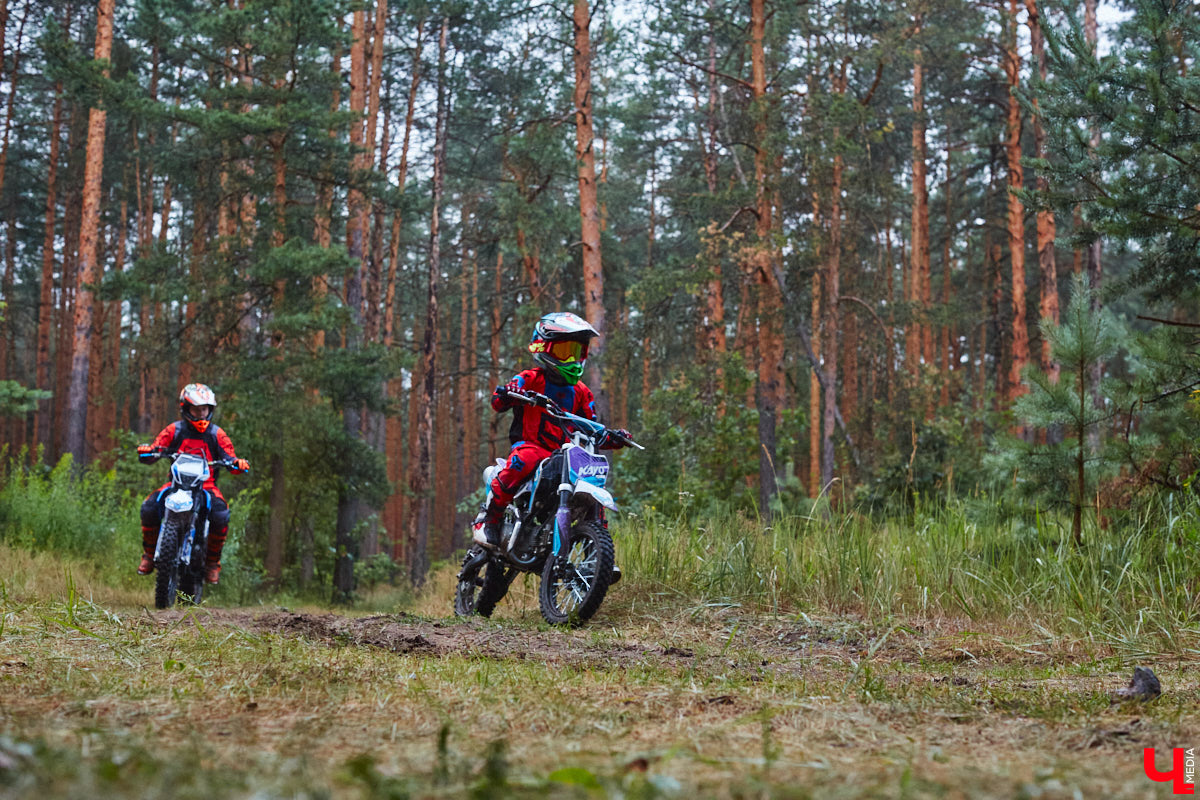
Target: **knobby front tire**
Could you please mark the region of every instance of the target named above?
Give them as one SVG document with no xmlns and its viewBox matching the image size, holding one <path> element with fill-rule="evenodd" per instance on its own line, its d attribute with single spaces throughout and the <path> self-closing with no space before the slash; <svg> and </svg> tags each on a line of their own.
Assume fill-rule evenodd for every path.
<svg viewBox="0 0 1200 800">
<path fill-rule="evenodd" d="M 179 589 L 179 564 L 178 551 L 183 535 L 182 526 L 178 519 L 169 519 L 161 530 L 157 558 L 155 562 L 156 577 L 155 594 L 155 607 L 160 610 L 174 606 Z"/>
<path fill-rule="evenodd" d="M 189 564 L 182 579 L 180 590 L 185 597 L 197 606 L 201 603 L 205 586 L 204 565 Z"/>
<path fill-rule="evenodd" d="M 558 568 L 558 559 L 553 555 L 548 558 L 542 576 L 539 594 L 539 604 L 544 619 L 552 625 L 580 625 L 593 617 L 604 600 L 611 581 L 615 557 L 613 543 L 609 534 L 598 521 L 580 522 L 571 529 L 567 550 L 567 563 L 564 570 Z"/>
</svg>

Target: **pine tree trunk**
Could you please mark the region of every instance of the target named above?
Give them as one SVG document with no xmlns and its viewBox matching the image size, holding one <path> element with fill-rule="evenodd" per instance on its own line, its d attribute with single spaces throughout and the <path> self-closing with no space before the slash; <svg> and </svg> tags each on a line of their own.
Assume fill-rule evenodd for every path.
<svg viewBox="0 0 1200 800">
<path fill-rule="evenodd" d="M 11 298 L 15 279 L 15 253 L 16 211 L 15 207 L 10 207 L 6 227 L 4 254 L 5 266 L 2 283 L 0 283 L 0 297 Z M 17 373 L 11 367 L 15 330 L 8 313 L 0 311 L 0 381 L 16 377 Z M 14 442 L 7 434 L 6 428 L 0 428 L 0 445 Z"/>
<path fill-rule="evenodd" d="M 927 183 L 927 159 L 923 81 L 923 55 L 920 46 L 914 48 L 912 153 L 913 197 L 911 244 L 911 265 L 909 271 L 909 300 L 912 313 L 906 335 L 906 354 L 910 374 L 916 379 L 922 363 L 929 364 L 932 359 L 932 347 L 928 322 L 929 302 L 929 265 L 930 259 L 928 190 Z M 922 22 L 918 17 L 915 34 L 919 36 Z"/>
<path fill-rule="evenodd" d="M 18 28 L 17 37 L 12 56 L 12 69 L 9 82 L 8 98 L 6 105 L 2 144 L 0 148 L 0 193 L 4 188 L 15 105 L 18 92 L 24 28 L 32 4 L 27 4 Z M 0 59 L 2 59 L 4 44 L 4 34 L 3 30 L 6 26 L 8 17 L 7 0 L 4 1 L 0 16 L 3 21 L 0 25 Z"/>
<path fill-rule="evenodd" d="M 953 213 L 953 174 L 951 160 L 951 152 L 948 148 L 946 161 L 945 206 L 945 219 L 946 231 L 942 257 L 942 281 L 941 304 L 943 313 L 949 313 L 952 265 L 951 258 L 951 251 L 955 228 Z M 939 405 L 943 408 L 949 407 L 950 395 L 951 372 L 957 362 L 950 357 L 951 343 L 950 326 L 944 322 L 939 329 L 939 356 L 940 388 Z"/>
<path fill-rule="evenodd" d="M 809 371 L 809 428 L 808 497 L 815 498 L 821 494 L 823 487 L 821 481 L 821 457 L 822 439 L 821 388 L 816 368 L 812 367 Z M 814 270 L 812 288 L 811 344 L 814 357 L 819 364 L 821 343 L 820 325 L 821 313 L 821 270 Z"/>
<path fill-rule="evenodd" d="M 1092 298 L 1094 306 L 1092 310 L 1097 311 L 1099 307 L 1099 295 L 1102 279 L 1101 248 L 1100 240 L 1098 239 L 1089 245 L 1086 256 L 1086 266 L 1089 283 L 1093 291 Z M 1098 44 L 1097 0 L 1085 0 L 1085 19 L 1084 26 L 1085 38 L 1094 51 Z M 1089 151 L 1093 152 L 1100 142 L 1100 130 L 1098 126 L 1092 126 Z M 1098 388 L 1099 369 L 1095 369 L 1092 384 L 1094 389 Z"/>
<path fill-rule="evenodd" d="M 500 361 L 501 335 L 503 320 L 503 248 L 498 241 L 495 268 L 493 278 L 493 292 L 491 302 L 491 322 L 489 338 L 490 374 L 492 387 L 498 386 L 502 378 Z M 489 463 L 494 462 L 501 450 L 500 427 L 500 415 L 492 413 L 489 428 L 489 444 L 488 453 Z"/>
<path fill-rule="evenodd" d="M 469 313 L 470 252 L 471 200 L 468 196 L 463 205 L 460 244 L 461 269 L 459 278 L 458 341 L 457 375 L 453 381 L 453 401 L 444 405 L 456 409 L 449 427 L 456 429 L 452 449 L 441 451 L 454 453 L 454 460 L 442 470 L 453 492 L 448 503 L 452 519 L 447 532 L 449 536 L 448 543 L 452 550 L 455 538 L 454 533 L 461 528 L 455 524 L 455 507 L 466 492 L 473 459 L 470 455 L 467 441 L 470 415 L 477 407 L 468 395 L 467 384 L 469 365 L 467 341 L 470 324 Z"/>
<path fill-rule="evenodd" d="M 366 133 L 364 144 L 363 169 L 369 168 L 372 162 L 377 138 L 377 128 L 383 79 L 382 62 L 387 0 L 377 0 L 376 15 L 373 30 L 373 45 L 371 57 L 371 73 L 369 83 L 369 100 L 367 108 Z M 377 203 L 377 222 L 372 233 L 369 254 L 363 313 L 365 339 L 369 342 L 380 341 L 380 311 L 382 272 L 382 207 Z M 367 436 L 372 445 L 378 447 L 382 444 L 375 435 Z M 364 208 L 362 226 L 367 227 L 367 214 Z M 386 174 L 386 163 L 381 163 L 380 174 Z M 386 157 L 386 146 L 380 149 Z M 373 420 L 373 425 L 383 420 Z M 384 135 L 385 140 L 388 132 L 385 128 Z"/>
<path fill-rule="evenodd" d="M 419 444 L 419 420 L 424 408 L 419 401 L 424 383 L 424 360 L 419 355 L 412 371 L 407 407 L 408 415 L 406 428 L 404 490 L 400 495 L 401 503 L 400 518 L 402 522 L 401 534 L 397 537 L 403 545 L 403 559 L 397 559 L 397 563 L 404 562 L 408 563 L 414 550 L 417 532 L 414 522 L 417 509 L 416 498 L 411 495 L 411 483 L 413 479 Z M 414 335 L 414 344 L 419 347 L 424 340 L 422 332 L 421 338 Z M 416 328 L 415 320 L 411 328 Z"/>
<path fill-rule="evenodd" d="M 65 419 L 68 412 L 69 388 L 73 347 L 75 297 L 78 284 L 78 257 L 82 215 L 84 158 L 80 144 L 87 137 L 87 119 L 80 106 L 72 106 L 68 127 L 66 173 L 68 190 L 64 206 L 63 239 L 64 243 L 56 321 L 57 330 L 55 360 L 55 391 L 52 429 L 54 434 L 54 459 L 66 452 L 68 428 Z"/>
<path fill-rule="evenodd" d="M 15 278 L 16 262 L 16 221 L 17 211 L 15 207 L 10 207 L 4 251 L 5 270 L 3 283 L 0 287 L 0 292 L 5 297 L 11 297 Z M 15 329 L 6 316 L 2 337 L 0 343 L 0 379 L 4 379 L 21 374 L 19 353 L 15 351 Z M 20 414 L 4 426 L 0 445 L 7 443 L 10 447 L 10 452 L 18 451 L 25 443 L 25 430 L 26 414 Z"/>
<path fill-rule="evenodd" d="M 894 283 L 895 263 L 893 249 L 892 221 L 894 218 L 891 203 L 889 198 L 885 212 L 884 247 L 884 255 L 886 267 L 885 296 L 887 300 L 887 306 L 889 339 L 894 339 L 895 331 L 895 288 Z M 895 356 L 889 347 L 884 363 L 886 399 L 890 406 L 894 400 L 894 388 Z M 901 267 L 903 272 L 903 261 Z"/>
<path fill-rule="evenodd" d="M 473 247 L 469 264 L 470 276 L 469 287 L 470 306 L 467 325 L 464 330 L 467 336 L 467 358 L 466 379 L 464 387 L 464 401 L 466 405 L 464 416 L 466 429 L 464 446 L 465 450 L 463 496 L 470 494 L 474 489 L 473 478 L 478 467 L 480 428 L 480 405 L 477 397 L 478 341 L 479 308 L 478 301 L 479 283 L 478 252 Z M 455 529 L 460 531 L 463 526 L 456 525 Z"/>
<path fill-rule="evenodd" d="M 408 157 L 414 120 L 416 99 L 421 77 L 420 59 L 424 38 L 424 18 L 417 23 L 415 45 L 410 70 L 411 77 L 407 101 L 404 132 L 397 175 L 397 190 L 401 195 L 405 192 L 408 169 Z M 396 282 L 399 266 L 402 215 L 398 206 L 393 213 L 384 303 L 383 342 L 386 349 L 393 346 L 395 334 L 395 312 Z M 393 415 L 385 421 L 385 437 L 389 479 L 395 487 L 407 486 L 405 470 L 410 468 L 414 447 L 405 447 L 404 428 L 398 415 Z M 406 544 L 404 531 L 407 527 L 405 510 L 406 498 L 402 489 L 394 493 L 386 501 L 384 515 L 385 527 L 392 541 L 392 557 L 394 562 L 401 563 Z M 402 382 L 395 378 L 387 387 L 388 397 L 398 399 L 402 392 Z M 415 395 L 410 393 L 410 406 Z"/>
<path fill-rule="evenodd" d="M 269 511 L 264 567 L 267 574 L 267 585 L 277 591 L 282 585 L 285 548 L 285 519 L 288 513 L 286 485 L 286 465 L 282 449 L 277 449 L 271 456 L 271 486 L 269 494 Z M 287 238 L 287 164 L 285 152 L 286 134 L 277 134 L 272 136 L 274 183 L 273 187 L 274 227 L 272 234 L 272 248 L 283 248 Z M 273 295 L 273 309 L 276 314 L 281 310 L 285 299 L 286 283 L 277 280 Z M 276 359 L 282 359 L 284 340 L 282 332 L 274 330 L 271 336 Z M 283 389 L 280 379 L 275 378 L 275 392 L 282 393 Z M 283 90 L 283 85 L 276 84 L 276 90 Z M 276 448 L 281 448 L 283 443 L 275 442 Z"/>
<path fill-rule="evenodd" d="M 68 405 L 67 449 L 73 456 L 76 468 L 82 468 L 86 458 L 86 420 L 88 411 L 87 394 L 93 321 L 94 286 L 99 283 L 100 273 L 97 250 L 106 119 L 106 110 L 92 107 L 89 114 L 78 266 L 79 281 L 75 304 L 73 350 Z M 100 0 L 97 7 L 96 41 L 93 59 L 103 62 L 108 60 L 112 45 L 114 0 Z"/>
<path fill-rule="evenodd" d="M 433 160 L 432 202 L 429 247 L 429 265 L 425 332 L 421 350 L 423 380 L 417 439 L 418 449 L 410 473 L 410 487 L 416 510 L 412 520 L 414 548 L 410 558 L 410 576 L 415 586 L 423 583 L 429 566 L 428 542 L 431 517 L 430 501 L 433 461 L 433 412 L 436 401 L 436 384 L 438 365 L 438 285 L 441 268 L 440 259 L 440 218 L 444 181 L 446 137 L 448 106 L 445 71 L 449 21 L 443 16 L 439 38 L 437 89 L 437 111 Z"/>
<path fill-rule="evenodd" d="M 320 247 L 327 249 L 332 246 L 332 207 L 334 188 L 328 165 L 321 176 L 316 197 L 314 217 L 314 242 Z M 336 113 L 340 107 L 341 44 L 334 49 L 331 66 L 331 72 L 340 78 L 332 94 L 330 111 Z M 312 278 L 312 288 L 314 305 L 318 307 L 322 306 L 328 293 L 328 276 L 319 275 Z M 326 330 L 322 329 L 315 332 L 313 339 L 313 348 L 319 351 L 325 347 Z M 330 139 L 336 139 L 336 131 L 332 129 L 328 132 Z M 222 226 L 218 221 L 218 235 L 222 235 Z M 224 182 L 224 173 L 222 173 L 222 187 Z"/>
<path fill-rule="evenodd" d="M 721 261 L 718 243 L 710 245 L 710 254 L 705 264 L 711 274 L 704 286 L 704 301 L 701 340 L 705 357 L 713 360 L 712 384 L 707 395 L 719 403 L 719 414 L 724 412 L 724 360 L 727 347 Z M 717 47 L 715 29 L 716 9 L 715 0 L 707 0 L 709 18 L 708 35 L 708 72 L 707 76 L 708 102 L 705 111 L 707 142 L 704 148 L 704 168 L 709 196 L 716 197 L 718 189 L 717 153 L 718 115 L 718 94 L 716 61 Z"/>
<path fill-rule="evenodd" d="M 516 223 L 516 242 L 518 250 L 522 258 L 522 265 L 531 305 L 540 314 L 547 310 L 544 306 L 544 293 L 540 278 L 540 256 L 536 247 L 530 248 L 522 222 L 519 219 Z M 522 183 L 518 183 L 519 188 Z M 596 351 L 592 350 L 592 355 Z"/>
<path fill-rule="evenodd" d="M 838 327 L 838 308 L 840 297 L 841 207 L 841 195 L 844 166 L 843 157 L 839 154 L 834 157 L 831 186 L 829 251 L 826 257 L 822 282 L 824 294 L 824 339 L 825 367 L 824 371 L 821 470 L 822 491 L 830 491 L 834 475 L 835 457 L 833 434 L 836 421 L 837 397 L 836 390 L 838 371 L 837 357 L 839 336 Z M 845 91 L 844 81 L 834 88 L 839 94 Z"/>
<path fill-rule="evenodd" d="M 116 383 L 119 379 L 122 329 L 122 301 L 116 300 L 113 304 L 113 311 L 111 315 L 109 347 L 106 359 L 106 372 Z M 128 222 L 128 199 L 123 195 L 119 212 L 117 241 L 112 269 L 114 273 L 119 275 L 124 272 L 128 242 L 129 227 Z M 108 433 L 108 447 L 116 447 L 118 443 L 115 433 L 121 426 L 116 403 L 122 396 L 121 392 L 114 390 L 113 395 L 106 407 L 107 411 L 102 429 Z"/>
<path fill-rule="evenodd" d="M 369 239 L 363 309 L 364 339 L 370 343 L 381 342 L 382 258 L 383 210 L 381 201 L 376 199 L 368 211 L 364 202 L 362 225 L 364 233 Z M 383 138 L 383 145 L 379 149 L 379 175 L 386 175 L 388 124 L 391 115 L 385 116 L 384 136 L 377 137 L 378 119 L 383 83 L 382 63 L 387 0 L 377 0 L 376 13 L 372 34 L 371 68 L 368 89 L 366 132 L 364 144 L 363 169 L 369 168 L 373 162 L 376 144 L 379 138 Z M 385 418 L 382 411 L 365 409 L 363 413 L 363 439 L 377 451 L 386 454 Z M 373 514 L 363 534 L 360 557 L 366 558 L 380 553 L 380 517 Z M 373 393 L 386 393 L 388 386 L 384 384 L 373 388 Z"/>
<path fill-rule="evenodd" d="M 1017 30 L 1018 0 L 1009 0 L 1009 14 L 1005 51 L 1003 55 L 1005 73 L 1009 90 L 1006 129 L 1007 182 L 1009 187 L 1007 221 L 1011 266 L 1012 330 L 1012 354 L 1008 378 L 1008 392 L 1005 398 L 1009 403 L 1025 391 L 1021 373 L 1030 360 L 1029 339 L 1026 311 L 1024 209 L 1022 201 L 1012 190 L 1024 188 L 1021 146 L 1022 121 L 1019 100 L 1016 94 L 1019 85 L 1020 57 L 1017 47 Z"/>
<path fill-rule="evenodd" d="M 645 321 L 642 326 L 643 337 L 641 350 L 642 358 L 642 402 L 643 416 L 649 411 L 651 394 L 654 388 L 653 365 L 653 349 L 654 341 L 650 334 L 652 325 Z M 657 214 L 655 209 L 657 168 L 655 148 L 651 148 L 650 195 L 647 234 L 646 270 L 650 270 L 654 262 L 654 246 L 657 233 Z"/>
<path fill-rule="evenodd" d="M 758 332 L 759 339 L 756 402 L 758 413 L 760 513 L 770 520 L 772 502 L 778 492 L 776 477 L 776 432 L 777 416 L 782 407 L 784 390 L 782 316 L 782 288 L 777 277 L 777 255 L 772 240 L 773 233 L 771 195 L 768 180 L 770 157 L 768 142 L 768 105 L 764 43 L 766 19 L 764 0 L 751 0 L 751 55 L 753 100 L 755 108 L 755 129 L 757 146 L 755 151 L 756 231 L 754 277 L 759 289 Z"/>
<path fill-rule="evenodd" d="M 601 257 L 601 238 L 594 151 L 592 80 L 591 76 L 590 9 L 588 0 L 575 0 L 573 17 L 574 47 L 576 146 L 581 224 L 584 306 L 587 320 L 601 336 L 591 344 L 587 368 L 588 382 L 596 399 L 596 406 L 602 417 L 608 415 L 607 396 L 601 385 L 600 365 L 603 361 L 606 331 L 604 296 L 604 276 Z"/>
<path fill-rule="evenodd" d="M 142 291 L 139 299 L 138 358 L 139 396 L 139 430 L 150 434 L 157 417 L 158 393 L 158 373 L 155 360 L 150 350 L 154 285 Z M 156 143 L 156 126 L 150 123 L 145 139 L 152 157 L 146 160 L 146 169 L 143 175 L 140 141 L 135 144 L 135 175 L 138 215 L 137 236 L 139 257 L 145 258 L 151 254 L 153 242 L 154 182 L 154 167 L 152 159 Z M 151 49 L 151 71 L 148 92 L 152 102 L 157 102 L 160 73 L 160 50 L 156 42 Z M 230 196 L 225 192 L 224 174 L 222 180 L 222 199 Z M 233 227 L 230 223 L 228 232 L 232 237 Z M 222 202 L 223 209 L 228 205 Z"/>
<path fill-rule="evenodd" d="M 1043 320 L 1049 320 L 1055 324 L 1059 322 L 1059 304 L 1055 250 L 1056 226 L 1054 210 L 1043 208 L 1037 212 L 1037 246 L 1040 280 L 1039 316 Z M 1025 0 L 1031 39 L 1032 58 L 1039 78 L 1044 82 L 1048 75 L 1044 38 L 1037 0 Z M 1034 128 L 1035 158 L 1043 160 L 1046 156 L 1046 134 L 1039 111 L 1039 102 L 1036 95 L 1033 99 L 1033 113 L 1032 120 Z M 1041 339 L 1040 366 L 1054 384 L 1058 382 L 1060 367 L 1052 359 L 1049 339 L 1043 335 Z M 1037 191 L 1046 193 L 1049 189 L 1049 182 L 1043 173 L 1039 171 L 1036 181 Z"/>
<path fill-rule="evenodd" d="M 346 348 L 351 351 L 358 351 L 362 346 L 363 262 L 364 257 L 366 204 L 361 190 L 352 184 L 347 197 L 348 215 L 346 237 L 348 254 L 352 264 L 345 286 L 346 304 L 350 319 L 346 336 Z M 353 566 L 358 553 L 357 527 L 363 512 L 361 498 L 352 494 L 349 487 L 344 487 L 339 494 L 335 537 L 337 553 L 333 579 L 335 601 L 343 601 L 351 597 L 355 584 Z M 350 110 L 354 117 L 350 130 L 350 141 L 355 154 L 354 165 L 357 172 L 365 166 L 362 151 L 364 134 L 362 120 L 366 105 L 365 24 L 365 10 L 359 9 L 353 13 L 350 80 Z M 343 409 L 343 429 L 347 436 L 357 439 L 362 437 L 362 408 L 353 401 Z"/>
<path fill-rule="evenodd" d="M 85 402 L 87 407 L 84 438 L 84 458 L 89 462 L 103 451 L 103 432 L 101 428 L 103 412 L 104 377 L 105 333 L 114 310 L 115 303 L 97 300 L 94 318 L 93 333 L 90 339 L 89 367 L 87 379 Z M 107 243 L 100 236 L 97 248 L 98 282 L 103 278 L 103 265 L 107 258 Z M 119 313 L 119 306 L 114 312 Z"/>
<path fill-rule="evenodd" d="M 654 385 L 654 380 L 652 362 L 652 356 L 654 340 L 651 335 L 651 324 L 643 321 L 642 330 L 642 336 L 640 349 L 641 355 L 642 378 L 641 397 L 641 406 L 643 417 L 651 407 L 650 400 Z"/>
<path fill-rule="evenodd" d="M 840 362 L 842 376 L 841 381 L 842 389 L 840 407 L 844 422 L 848 425 L 857 419 L 859 411 L 859 376 L 858 353 L 860 344 L 859 331 L 858 306 L 844 304 L 840 307 L 839 322 L 842 331 Z M 858 288 L 855 271 L 848 271 L 842 278 L 841 292 L 845 296 L 856 296 Z M 846 246 L 847 264 L 857 264 L 854 244 L 851 240 Z"/>
<path fill-rule="evenodd" d="M 1101 306 L 1101 290 L 1103 278 L 1101 258 L 1101 242 L 1099 237 L 1088 246 L 1086 256 L 1086 269 L 1089 286 L 1092 290 L 1091 299 L 1091 311 L 1098 314 Z M 1094 51 L 1098 43 L 1097 0 L 1085 0 L 1085 38 Z M 1105 366 L 1101 360 L 1097 360 L 1089 368 L 1089 382 L 1093 404 L 1098 408 L 1103 407 L 1104 401 L 1101 392 L 1101 383 Z M 1088 436 L 1089 446 L 1092 453 L 1098 452 L 1100 442 L 1100 434 L 1099 425 L 1094 425 L 1089 428 Z M 1089 156 L 1100 144 L 1100 129 L 1098 125 L 1094 125 L 1091 130 L 1091 136 L 1089 142 Z"/>
<path fill-rule="evenodd" d="M 58 164 L 60 157 L 60 130 L 62 122 L 62 82 L 55 85 L 55 97 L 49 134 L 49 155 L 40 289 L 36 357 L 36 387 L 43 390 L 52 390 L 50 373 L 51 357 L 50 343 L 53 317 L 53 300 L 57 204 L 57 186 Z M 33 436 L 33 446 L 51 447 L 52 400 L 39 400 L 35 416 Z"/>
<path fill-rule="evenodd" d="M 430 551 L 436 559 L 447 559 L 452 552 L 455 509 L 459 470 L 455 466 L 459 456 L 457 447 L 461 426 L 454 418 L 462 403 L 457 395 L 455 381 L 447 374 L 439 383 L 436 395 L 439 401 L 435 411 L 435 444 L 431 473 L 434 477 L 434 504 L 431 515 L 432 523 Z M 450 329 L 440 333 L 441 340 L 448 343 L 452 341 Z M 446 327 L 451 329 L 454 317 L 447 313 L 444 317 Z"/>
</svg>

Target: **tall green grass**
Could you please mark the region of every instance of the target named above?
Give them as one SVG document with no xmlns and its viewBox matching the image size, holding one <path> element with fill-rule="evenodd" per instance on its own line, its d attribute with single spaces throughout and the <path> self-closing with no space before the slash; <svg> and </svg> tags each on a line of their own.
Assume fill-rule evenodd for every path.
<svg viewBox="0 0 1200 800">
<path fill-rule="evenodd" d="M 740 513 L 702 518 L 683 513 L 669 517 L 649 507 L 614 524 L 619 561 L 630 584 L 622 589 L 694 604 L 742 604 L 770 610 L 853 613 L 876 619 L 950 615 L 989 622 L 1011 621 L 1052 635 L 1070 634 L 1131 652 L 1200 653 L 1200 503 L 1193 497 L 1167 496 L 1105 526 L 1090 525 L 1080 546 L 1070 539 L 1067 520 L 1035 513 L 1016 514 L 983 496 L 919 505 L 907 514 L 880 518 L 849 512 L 780 517 L 773 525 Z M 142 495 L 116 473 L 92 470 L 76 478 L 68 458 L 51 470 L 10 468 L 0 477 L 0 543 L 19 549 L 57 553 L 93 563 L 116 586 L 129 582 L 140 551 L 138 508 Z M 261 598 L 226 589 L 228 601 L 243 603 Z M 227 561 L 238 563 L 237 542 L 232 538 Z"/>
<path fill-rule="evenodd" d="M 140 500 L 120 484 L 115 473 L 92 469 L 79 478 L 73 475 L 71 458 L 67 456 L 49 471 L 37 467 L 25 469 L 12 462 L 7 465 L 0 481 L 0 541 L 14 548 L 51 551 L 106 563 L 119 563 L 127 572 L 130 564 L 136 565 L 141 549 L 139 512 Z"/>
<path fill-rule="evenodd" d="M 91 564 L 97 578 L 114 587 L 146 589 L 148 600 L 154 581 L 134 575 L 141 556 L 140 506 L 145 495 L 157 486 L 156 475 L 120 462 L 112 469 L 91 468 L 76 476 L 70 456 L 65 456 L 51 469 L 46 469 L 34 458 L 35 466 L 27 466 L 24 454 L 6 462 L 0 456 L 0 543 L 16 550 L 48 553 Z M 242 530 L 237 516 L 222 556 L 223 571 L 220 589 L 207 595 L 210 602 L 244 604 L 262 599 L 261 567 L 241 556 Z"/>
<path fill-rule="evenodd" d="M 1088 528 L 1082 545 L 1075 545 L 1059 520 L 1038 515 L 1014 516 L 986 501 L 971 499 L 921 507 L 904 518 L 875 519 L 853 513 L 808 517 L 785 517 L 770 525 L 740 514 L 705 520 L 654 513 L 627 517 L 614 527 L 621 568 L 645 591 L 707 604 L 737 603 L 784 611 L 808 610 L 858 613 L 873 618 L 952 615 L 990 622 L 1014 621 L 1052 634 L 1072 634 L 1121 648 L 1197 652 L 1200 624 L 1200 528 L 1195 500 L 1156 505 L 1107 528 Z"/>
</svg>

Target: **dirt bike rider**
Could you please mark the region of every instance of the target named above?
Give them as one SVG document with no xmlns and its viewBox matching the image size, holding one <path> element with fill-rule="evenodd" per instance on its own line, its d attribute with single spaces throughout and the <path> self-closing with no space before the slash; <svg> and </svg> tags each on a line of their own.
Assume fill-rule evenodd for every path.
<svg viewBox="0 0 1200 800">
<path fill-rule="evenodd" d="M 141 463 L 152 464 L 162 457 L 179 452 L 199 455 L 210 461 L 229 460 L 233 462 L 232 473 L 248 472 L 249 464 L 245 459 L 237 458 L 230 438 L 220 427 L 211 423 L 217 401 L 214 392 L 206 384 L 190 383 L 183 388 L 179 396 L 181 419 L 164 428 L 151 444 L 140 444 L 137 449 Z M 208 537 L 205 581 L 210 584 L 219 583 L 220 559 L 227 535 L 230 516 L 228 506 L 216 483 L 218 468 L 214 466 L 203 487 L 210 496 Z M 146 498 L 141 507 L 143 554 L 137 573 L 146 576 L 154 571 L 154 556 L 164 511 L 164 497 L 171 484 L 169 482 Z"/>
<path fill-rule="evenodd" d="M 539 463 L 570 438 L 566 430 L 542 408 L 511 400 L 508 394 L 531 390 L 548 396 L 563 409 L 589 419 L 595 419 L 593 393 L 581 380 L 591 339 L 600 336 L 585 320 L 570 312 L 556 312 L 543 316 L 536 324 L 528 348 L 538 365 L 515 376 L 505 385 L 496 387 L 491 400 L 491 407 L 499 413 L 512 409 L 514 414 L 509 436 L 512 446 L 506 465 L 498 472 L 488 488 L 488 498 L 473 525 L 473 540 L 481 546 L 495 550 L 500 545 L 500 530 L 505 510 L 517 490 L 536 469 Z M 603 450 L 624 447 L 620 437 L 631 438 L 626 430 L 609 433 L 599 445 Z"/>
</svg>

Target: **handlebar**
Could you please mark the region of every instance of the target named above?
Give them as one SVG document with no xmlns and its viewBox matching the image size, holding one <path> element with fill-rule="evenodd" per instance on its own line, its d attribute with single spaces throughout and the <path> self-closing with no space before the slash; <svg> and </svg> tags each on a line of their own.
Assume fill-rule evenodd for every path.
<svg viewBox="0 0 1200 800">
<path fill-rule="evenodd" d="M 508 390 L 504 387 L 499 387 L 501 394 L 519 402 L 544 408 L 551 416 L 570 423 L 577 428 L 581 427 L 579 423 L 585 423 L 588 427 L 601 429 L 610 434 L 623 445 L 635 447 L 640 450 L 646 449 L 629 437 L 621 435 L 598 422 L 574 414 L 563 409 L 551 398 L 543 394 L 532 391 L 514 392 Z"/>
<path fill-rule="evenodd" d="M 164 457 L 168 458 L 173 462 L 179 457 L 183 455 L 188 455 L 197 456 L 198 454 L 179 451 L 172 453 L 168 453 L 162 448 L 157 448 L 144 453 L 139 450 L 137 454 L 139 458 L 151 456 L 156 459 Z M 239 472 L 243 474 L 249 473 L 249 468 L 243 470 L 239 470 L 234 459 L 206 460 L 208 467 L 223 467 L 233 472 Z"/>
</svg>

